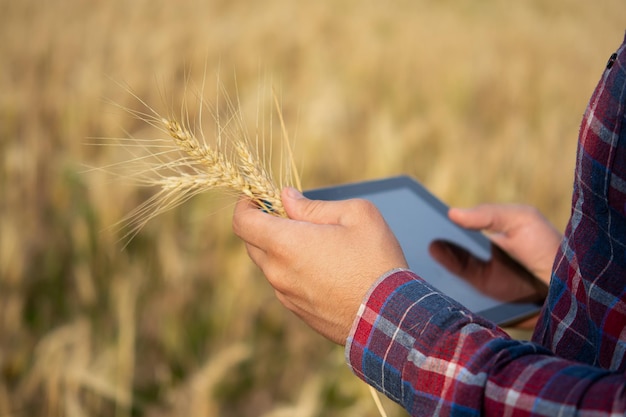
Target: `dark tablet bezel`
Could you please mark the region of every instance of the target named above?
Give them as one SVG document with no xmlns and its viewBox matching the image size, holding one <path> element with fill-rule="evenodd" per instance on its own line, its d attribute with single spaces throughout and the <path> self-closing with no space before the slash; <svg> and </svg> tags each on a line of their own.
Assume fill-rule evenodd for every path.
<svg viewBox="0 0 626 417">
<path fill-rule="evenodd" d="M 461 228 L 450 221 L 447 216 L 448 206 L 436 197 L 416 180 L 409 176 L 393 177 L 321 188 L 305 191 L 304 195 L 311 199 L 324 200 L 342 200 L 354 198 L 366 199 L 373 194 L 402 188 L 410 190 L 422 201 L 430 206 L 448 222 L 467 236 L 478 245 L 487 251 L 497 250 L 504 254 L 502 250 L 497 247 L 482 233 Z M 543 299 L 535 302 L 527 302 L 523 300 L 511 302 L 503 302 L 499 305 L 473 312 L 501 326 L 506 326 L 514 324 L 530 317 L 538 313 L 542 307 Z M 518 263 L 516 267 L 523 269 Z M 515 262 L 509 258 L 509 262 Z"/>
</svg>

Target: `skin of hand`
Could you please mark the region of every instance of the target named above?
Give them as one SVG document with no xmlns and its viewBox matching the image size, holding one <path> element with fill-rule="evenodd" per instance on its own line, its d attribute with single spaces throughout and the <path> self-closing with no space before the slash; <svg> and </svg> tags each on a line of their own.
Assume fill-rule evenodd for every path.
<svg viewBox="0 0 626 417">
<path fill-rule="evenodd" d="M 454 222 L 462 227 L 485 232 L 488 238 L 547 285 L 549 285 L 554 260 L 562 239 L 562 235 L 536 208 L 525 205 L 501 204 L 483 204 L 470 209 L 450 208 L 448 217 Z"/>
<path fill-rule="evenodd" d="M 335 343 L 344 344 L 363 298 L 374 282 L 385 273 L 395 268 L 407 268 L 407 263 L 398 241 L 375 206 L 366 200 L 329 201 L 309 200 L 293 188 L 285 188 L 281 196 L 288 218 L 280 218 L 264 212 L 247 199 L 241 199 L 236 205 L 233 220 L 233 230 L 245 243 L 249 256 L 260 268 L 273 288 L 280 302 L 318 332 Z"/>
</svg>

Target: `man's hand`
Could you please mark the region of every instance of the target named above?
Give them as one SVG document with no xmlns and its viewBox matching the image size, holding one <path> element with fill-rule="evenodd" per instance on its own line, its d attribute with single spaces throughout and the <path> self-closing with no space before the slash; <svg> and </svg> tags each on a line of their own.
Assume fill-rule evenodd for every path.
<svg viewBox="0 0 626 417">
<path fill-rule="evenodd" d="M 505 301 L 511 301 L 526 297 L 545 297 L 555 256 L 562 237 L 560 233 L 535 209 L 529 206 L 511 205 L 481 205 L 469 210 L 450 209 L 449 217 L 460 226 L 471 229 L 484 231 L 487 235 L 502 251 L 494 249 L 491 260 L 485 261 L 477 258 L 466 250 L 448 242 L 434 241 L 429 248 L 432 256 L 452 273 L 466 280 L 479 291 L 493 298 Z M 537 318 L 518 324 L 518 327 L 533 328 Z M 509 259 L 509 256 L 519 262 L 533 277 Z"/>
<path fill-rule="evenodd" d="M 453 208 L 449 210 L 449 216 L 452 221 L 465 228 L 484 231 L 492 241 L 547 285 L 550 281 L 552 268 L 557 251 L 562 239 L 562 234 L 556 230 L 540 212 L 531 206 L 519 205 L 507 205 L 485 204 L 469 209 L 463 209 Z"/>
<path fill-rule="evenodd" d="M 357 313 L 358 308 L 368 290 L 378 277 L 395 268 L 407 268 L 407 263 L 397 240 L 374 205 L 364 200 L 353 200 L 326 202 L 307 199 L 295 190 L 287 187 L 282 194 L 282 200 L 289 219 L 279 218 L 263 212 L 248 200 L 242 199 L 237 203 L 233 219 L 233 231 L 245 241 L 249 256 L 259 266 L 274 289 L 278 298 L 285 307 L 292 311 L 322 335 L 339 344 L 344 344 Z"/>
</svg>

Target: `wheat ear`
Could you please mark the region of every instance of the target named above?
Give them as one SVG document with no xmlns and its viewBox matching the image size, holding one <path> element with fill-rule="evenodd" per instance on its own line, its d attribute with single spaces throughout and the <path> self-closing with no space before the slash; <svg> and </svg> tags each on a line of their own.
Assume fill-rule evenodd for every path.
<svg viewBox="0 0 626 417">
<path fill-rule="evenodd" d="M 254 155 L 245 141 L 238 139 L 233 139 L 233 145 L 237 158 L 234 162 L 230 160 L 218 149 L 213 149 L 205 144 L 201 144 L 193 133 L 178 122 L 174 120 L 163 118 L 162 123 L 179 148 L 183 151 L 195 162 L 204 167 L 205 171 L 193 176 L 182 175 L 159 180 L 160 185 L 173 189 L 200 188 L 206 189 L 225 188 L 235 193 L 242 194 L 250 198 L 262 209 L 282 217 L 286 217 L 280 196 L 280 190 L 273 182 L 269 173 Z"/>
<path fill-rule="evenodd" d="M 195 124 L 191 123 L 186 105 L 182 104 L 180 117 L 163 117 L 132 91 L 128 90 L 148 111 L 122 109 L 158 130 L 167 136 L 154 139 L 136 139 L 131 137 L 119 139 L 115 143 L 110 140 L 98 141 L 97 145 L 123 146 L 130 154 L 132 158 L 99 169 L 116 172 L 118 168 L 124 171 L 118 174 L 125 182 L 135 181 L 140 186 L 157 187 L 157 192 L 137 207 L 113 227 L 126 230 L 121 240 L 130 241 L 151 219 L 185 202 L 197 194 L 212 190 L 221 190 L 228 194 L 248 197 L 261 209 L 276 216 L 287 217 L 280 196 L 281 188 L 293 184 L 301 188 L 284 122 L 275 96 L 274 100 L 279 114 L 282 129 L 281 154 L 281 163 L 287 162 L 286 166 L 280 167 L 280 180 L 276 182 L 272 174 L 272 142 L 267 149 L 262 135 L 251 140 L 246 130 L 239 102 L 232 102 L 222 89 L 228 112 L 220 112 L 217 106 L 212 107 L 200 97 L 198 117 Z M 215 128 L 215 135 L 207 140 L 202 129 L 202 112 L 208 109 L 211 114 Z M 283 176 L 284 169 L 288 175 Z M 192 125 L 198 126 L 195 130 Z"/>
</svg>

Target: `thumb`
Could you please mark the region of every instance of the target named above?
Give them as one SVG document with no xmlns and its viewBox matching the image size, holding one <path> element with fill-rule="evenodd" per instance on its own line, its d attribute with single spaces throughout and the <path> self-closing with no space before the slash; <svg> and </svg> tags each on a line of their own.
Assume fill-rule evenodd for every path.
<svg viewBox="0 0 626 417">
<path fill-rule="evenodd" d="M 282 190 L 281 196 L 284 208 L 289 218 L 296 220 L 319 224 L 335 224 L 339 223 L 341 216 L 341 210 L 337 207 L 339 202 L 331 201 L 313 200 L 307 199 L 301 192 L 291 187 L 287 187 Z"/>
<path fill-rule="evenodd" d="M 482 230 L 488 233 L 504 233 L 511 226 L 507 208 L 503 206 L 490 204 L 483 204 L 469 209 L 451 208 L 449 211 L 449 218 L 458 225 L 465 228 L 476 230 Z"/>
</svg>

